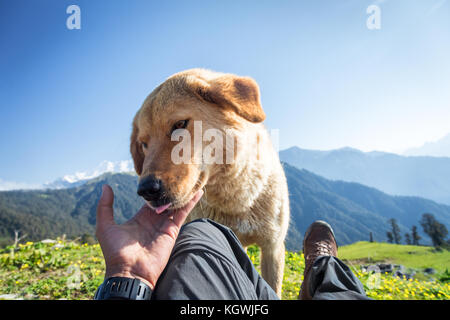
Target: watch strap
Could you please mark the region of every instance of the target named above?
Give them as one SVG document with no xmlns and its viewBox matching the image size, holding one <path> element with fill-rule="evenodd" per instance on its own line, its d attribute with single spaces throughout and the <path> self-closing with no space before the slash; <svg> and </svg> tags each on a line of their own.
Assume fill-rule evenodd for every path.
<svg viewBox="0 0 450 320">
<path fill-rule="evenodd" d="M 152 292 L 151 288 L 139 279 L 122 277 L 110 277 L 105 280 L 95 293 L 94 300 L 150 300 Z"/>
</svg>

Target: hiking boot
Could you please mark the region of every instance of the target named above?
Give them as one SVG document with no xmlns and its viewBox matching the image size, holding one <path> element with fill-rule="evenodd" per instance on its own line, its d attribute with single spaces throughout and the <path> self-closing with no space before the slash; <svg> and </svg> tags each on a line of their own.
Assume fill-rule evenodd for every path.
<svg viewBox="0 0 450 320">
<path fill-rule="evenodd" d="M 303 244 L 303 251 L 305 260 L 304 279 L 302 283 L 298 299 L 303 300 L 311 300 L 312 297 L 309 291 L 309 287 L 310 279 L 309 280 L 310 271 L 315 260 L 320 256 L 332 256 L 337 257 L 337 251 L 338 247 L 335 238 L 334 233 L 330 225 L 323 221 L 318 220 L 311 224 L 305 234 Z"/>
</svg>

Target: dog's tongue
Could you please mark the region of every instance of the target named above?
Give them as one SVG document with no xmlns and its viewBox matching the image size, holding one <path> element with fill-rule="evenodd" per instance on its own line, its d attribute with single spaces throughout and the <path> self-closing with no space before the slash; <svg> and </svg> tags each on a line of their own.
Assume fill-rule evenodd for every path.
<svg viewBox="0 0 450 320">
<path fill-rule="evenodd" d="M 154 208 L 154 210 L 155 210 L 157 214 L 159 214 L 163 212 L 168 208 L 170 207 L 171 203 L 168 203 L 168 204 Z"/>
</svg>

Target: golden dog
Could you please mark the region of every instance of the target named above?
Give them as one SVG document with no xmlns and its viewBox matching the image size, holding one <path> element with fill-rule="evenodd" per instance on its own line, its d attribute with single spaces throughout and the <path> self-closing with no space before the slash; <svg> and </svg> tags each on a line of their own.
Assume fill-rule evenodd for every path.
<svg viewBox="0 0 450 320">
<path fill-rule="evenodd" d="M 189 221 L 203 217 L 212 219 L 231 228 L 245 247 L 254 243 L 260 246 L 262 254 L 261 261 L 262 276 L 281 297 L 285 250 L 284 242 L 289 224 L 289 206 L 287 182 L 277 154 L 273 147 L 268 133 L 262 123 L 266 118 L 260 102 L 259 88 L 254 79 L 200 69 L 192 69 L 172 75 L 148 96 L 134 118 L 130 148 L 139 181 L 138 193 L 159 213 L 169 208 L 174 209 L 184 206 L 201 187 L 205 194 L 188 217 Z M 190 148 L 180 148 L 182 136 L 184 146 Z M 210 132 L 223 134 L 222 138 Z M 182 132 L 186 136 L 175 135 Z"/>
</svg>

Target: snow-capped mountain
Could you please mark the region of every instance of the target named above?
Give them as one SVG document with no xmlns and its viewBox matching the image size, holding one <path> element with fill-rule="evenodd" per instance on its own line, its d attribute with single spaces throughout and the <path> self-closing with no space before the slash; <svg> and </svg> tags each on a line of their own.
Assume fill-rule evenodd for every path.
<svg viewBox="0 0 450 320">
<path fill-rule="evenodd" d="M 115 173 L 121 173 L 130 172 L 134 173 L 134 168 L 132 160 L 123 160 L 121 161 L 102 161 L 97 167 L 90 171 L 81 171 L 66 175 L 53 181 L 39 184 L 37 183 L 30 184 L 25 182 L 7 181 L 0 179 L 0 191 L 23 190 L 50 189 L 60 189 L 81 186 L 87 181 L 108 172 Z"/>
<path fill-rule="evenodd" d="M 94 170 L 87 172 L 80 171 L 73 174 L 66 175 L 52 182 L 48 182 L 43 184 L 42 188 L 47 189 L 58 189 L 74 187 L 80 186 L 89 180 L 99 176 L 107 172 L 117 173 L 132 172 L 134 171 L 133 163 L 132 160 L 125 160 L 113 162 L 104 160 Z"/>
</svg>

